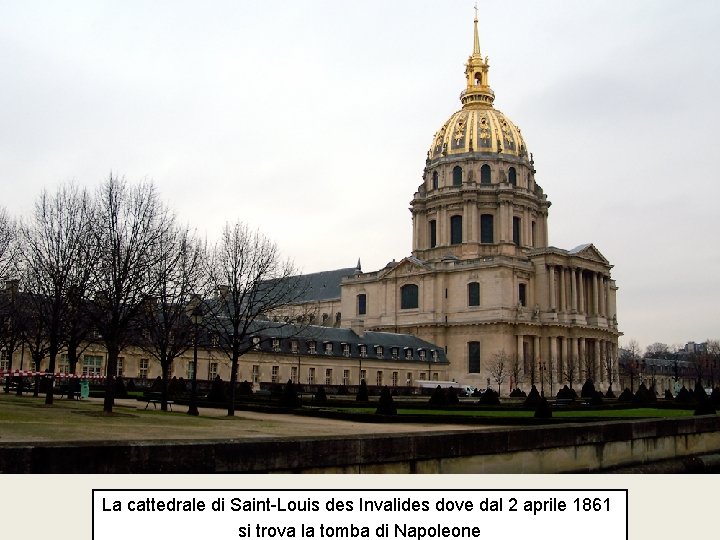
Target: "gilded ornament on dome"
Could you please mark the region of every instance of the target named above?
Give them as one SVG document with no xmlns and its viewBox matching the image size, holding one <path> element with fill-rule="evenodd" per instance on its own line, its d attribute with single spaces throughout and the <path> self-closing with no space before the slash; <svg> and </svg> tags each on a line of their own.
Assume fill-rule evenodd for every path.
<svg viewBox="0 0 720 540">
<path fill-rule="evenodd" d="M 458 119 L 456 123 L 453 137 L 455 141 L 455 146 L 460 146 L 464 138 L 464 135 L 466 123 L 466 115 L 461 115 Z"/>
<path fill-rule="evenodd" d="M 478 139 L 480 147 L 490 147 L 491 145 L 490 127 L 487 116 L 484 115 L 480 117 L 479 124 Z"/>
</svg>

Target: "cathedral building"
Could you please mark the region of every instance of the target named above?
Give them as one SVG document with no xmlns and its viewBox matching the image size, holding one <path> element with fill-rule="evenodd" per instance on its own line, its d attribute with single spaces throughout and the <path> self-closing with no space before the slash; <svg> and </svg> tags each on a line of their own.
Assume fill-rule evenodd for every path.
<svg viewBox="0 0 720 540">
<path fill-rule="evenodd" d="M 494 93 L 489 84 L 489 60 L 481 54 L 476 16 L 472 52 L 465 66 L 466 86 L 460 97 L 462 107 L 451 115 L 434 136 L 426 158 L 422 181 L 410 202 L 413 232 L 412 255 L 372 273 L 357 271 L 341 280 L 340 304 L 342 324 L 361 334 L 367 330 L 409 333 L 445 349 L 449 363 L 448 378 L 483 388 L 503 381 L 503 393 L 517 385 L 526 389 L 533 383 L 555 391 L 564 384 L 577 385 L 591 378 L 603 390 L 618 380 L 618 327 L 616 313 L 616 285 L 611 276 L 612 265 L 591 242 L 568 250 L 550 246 L 548 220 L 550 201 L 537 181 L 533 158 L 519 129 L 506 115 L 494 108 Z"/>
</svg>

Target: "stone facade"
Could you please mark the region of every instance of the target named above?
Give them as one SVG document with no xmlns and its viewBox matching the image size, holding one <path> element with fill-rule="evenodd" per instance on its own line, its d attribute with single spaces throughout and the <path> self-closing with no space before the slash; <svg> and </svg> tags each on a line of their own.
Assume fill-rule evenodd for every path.
<svg viewBox="0 0 720 540">
<path fill-rule="evenodd" d="M 342 324 L 354 328 L 410 333 L 445 348 L 450 362 L 449 376 L 454 380 L 481 387 L 499 384 L 506 390 L 516 385 L 527 389 L 533 383 L 555 391 L 564 384 L 579 385 L 589 377 L 602 389 L 618 381 L 616 290 L 610 264 L 597 248 L 589 243 L 567 251 L 548 245 L 548 211 L 551 203 L 536 180 L 534 162 L 518 127 L 493 107 L 494 95 L 488 84 L 488 60 L 481 56 L 476 21 L 474 45 L 466 66 L 466 88 L 461 95 L 462 108 L 453 114 L 434 136 L 426 159 L 423 180 L 410 202 L 413 224 L 412 256 L 372 273 L 357 272 L 342 279 Z M 498 371 L 501 360 L 505 377 Z"/>
</svg>

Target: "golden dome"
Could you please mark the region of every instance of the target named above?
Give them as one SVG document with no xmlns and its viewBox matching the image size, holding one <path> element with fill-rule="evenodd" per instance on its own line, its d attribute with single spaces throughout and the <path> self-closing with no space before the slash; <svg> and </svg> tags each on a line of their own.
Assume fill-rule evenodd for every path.
<svg viewBox="0 0 720 540">
<path fill-rule="evenodd" d="M 432 145 L 428 153 L 428 159 L 432 161 L 448 156 L 472 153 L 486 153 L 503 154 L 523 158 L 528 157 L 527 149 L 519 129 L 501 112 L 493 108 L 494 94 L 488 83 L 488 75 L 489 65 L 487 57 L 483 58 L 480 51 L 477 14 L 477 10 L 474 22 L 474 36 L 473 51 L 466 64 L 466 88 L 460 96 L 463 108 L 453 114 L 450 118 L 434 136 Z"/>
<path fill-rule="evenodd" d="M 428 156 L 432 160 L 448 156 L 471 153 L 483 153 L 506 154 L 522 158 L 527 157 L 527 149 L 519 129 L 501 112 L 493 108 L 480 108 L 466 107 L 454 113 L 435 135 Z"/>
</svg>

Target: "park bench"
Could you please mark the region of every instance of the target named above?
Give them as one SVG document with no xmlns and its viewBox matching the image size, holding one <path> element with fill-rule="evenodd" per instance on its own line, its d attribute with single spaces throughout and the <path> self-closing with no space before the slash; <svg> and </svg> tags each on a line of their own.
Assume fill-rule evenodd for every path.
<svg viewBox="0 0 720 540">
<path fill-rule="evenodd" d="M 151 402 L 156 410 L 158 405 L 162 403 L 162 397 L 160 393 L 154 392 L 150 392 L 145 394 L 145 398 L 147 402 L 145 407 L 145 411 L 149 406 Z M 172 406 L 175 401 L 168 399 L 166 403 L 172 412 Z"/>
</svg>

